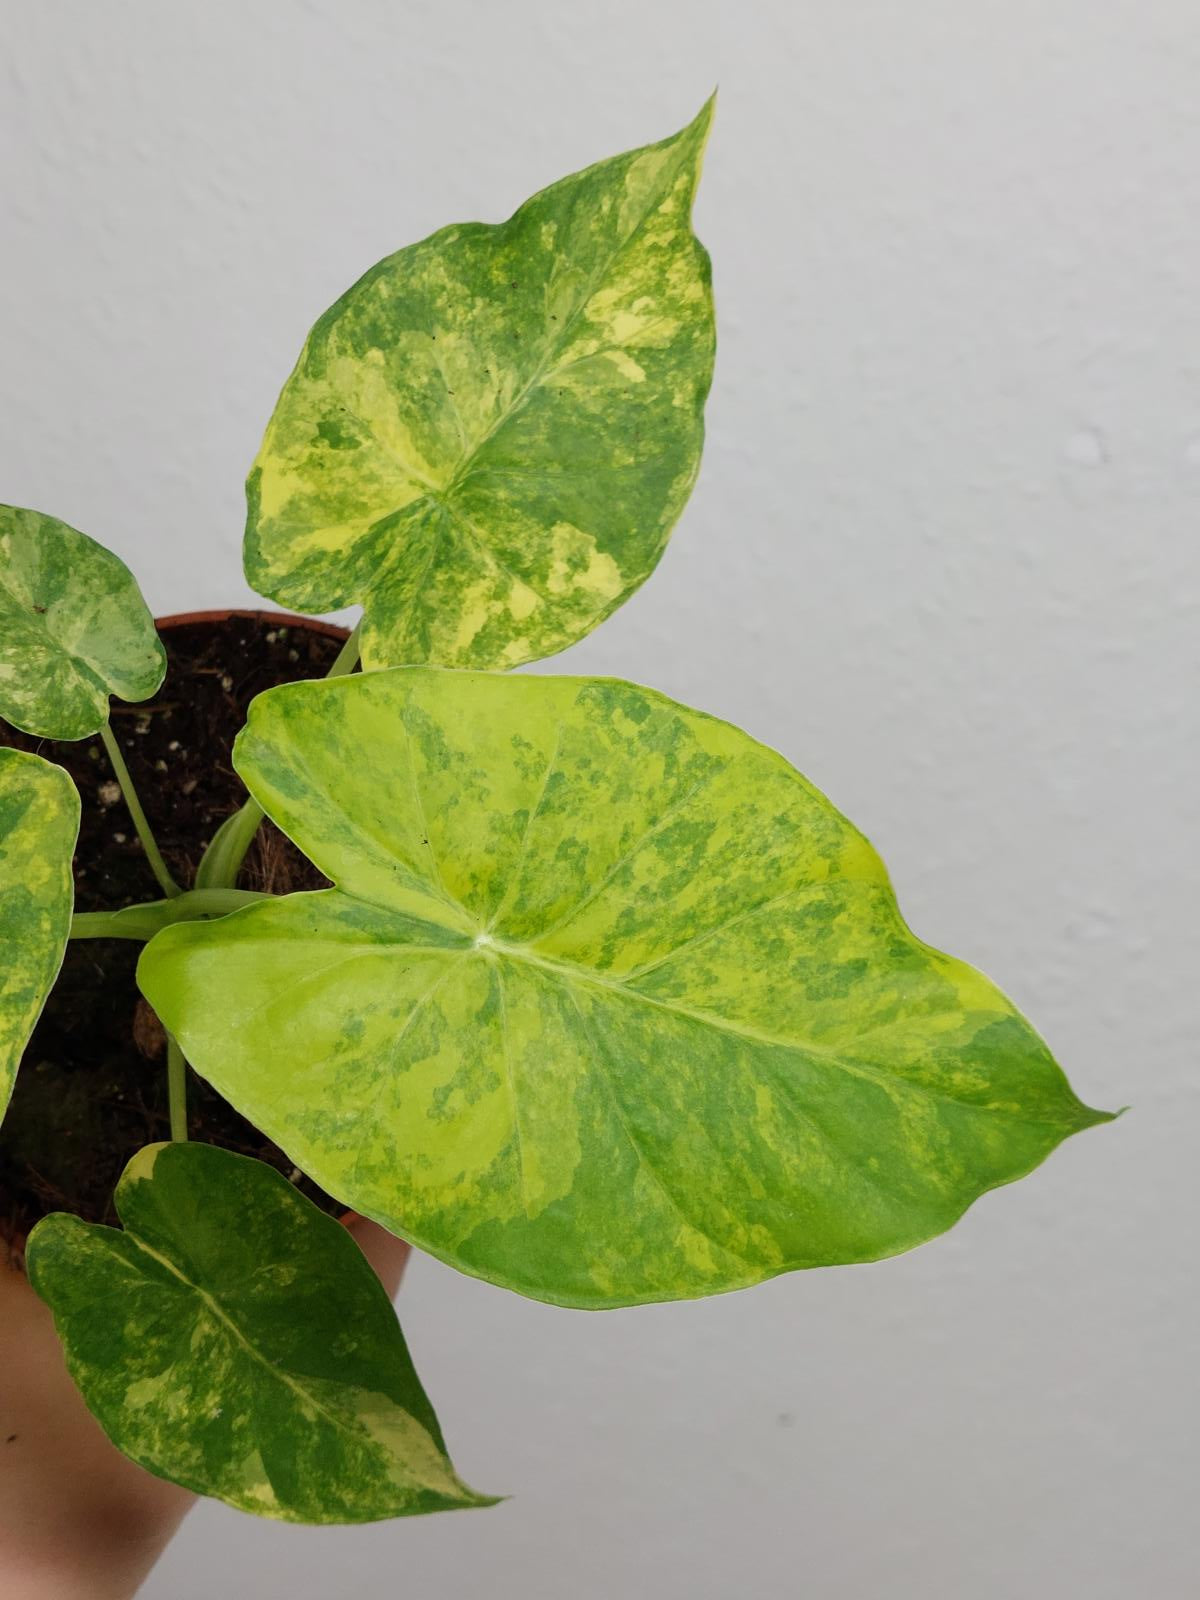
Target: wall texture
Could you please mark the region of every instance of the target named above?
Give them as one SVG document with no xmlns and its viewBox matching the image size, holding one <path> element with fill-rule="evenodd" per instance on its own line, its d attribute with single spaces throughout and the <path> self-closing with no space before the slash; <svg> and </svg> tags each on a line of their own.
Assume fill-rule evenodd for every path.
<svg viewBox="0 0 1200 1600">
<path fill-rule="evenodd" d="M 464 3 L 460 0 L 212 0 L 205 6 L 3 3 L 0 495 L 74 521 L 125 556 L 159 611 L 240 600 L 241 477 L 309 323 L 370 262 L 450 220 L 499 217 L 560 173 L 678 127 L 719 79 L 722 94 L 697 223 L 715 258 L 721 342 L 706 469 L 657 578 L 562 666 L 630 675 L 730 718 L 783 750 L 865 828 L 883 851 L 917 932 L 991 971 L 1037 1019 L 1089 1102 L 1134 1107 L 1120 1123 L 1072 1142 L 1025 1184 L 985 1199 L 948 1238 L 881 1266 L 804 1275 L 718 1301 L 591 1316 L 550 1310 L 418 1261 L 401 1298 L 408 1334 L 466 1477 L 515 1497 L 497 1510 L 357 1531 L 281 1529 L 208 1506 L 195 1514 L 146 1591 L 151 1600 L 206 1600 L 213 1594 L 697 1600 L 807 1593 L 825 1600 L 1183 1597 L 1195 1593 L 1196 1295 L 1197 512 L 1200 508 L 1200 23 L 1192 0 L 795 0 Z"/>
</svg>

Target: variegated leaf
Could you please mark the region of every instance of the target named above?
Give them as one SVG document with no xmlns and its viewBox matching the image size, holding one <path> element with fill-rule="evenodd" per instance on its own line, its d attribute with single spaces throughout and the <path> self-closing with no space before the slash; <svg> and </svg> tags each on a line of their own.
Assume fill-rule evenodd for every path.
<svg viewBox="0 0 1200 1600">
<path fill-rule="evenodd" d="M 883 866 L 865 839 L 785 760 L 732 727 L 633 685 L 607 680 L 473 674 L 416 668 L 275 689 L 255 700 L 234 760 L 266 811 L 339 887 L 160 932 L 143 952 L 140 984 L 197 1069 L 329 1191 L 456 1266 L 546 1300 L 597 1307 L 720 1291 L 800 1267 L 869 1260 L 911 1247 L 949 1227 L 981 1192 L 1029 1172 L 1066 1136 L 1103 1118 L 1077 1101 L 1041 1039 L 985 976 L 917 940 L 902 921 Z"/>
<path fill-rule="evenodd" d="M 148 1146 L 132 1159 L 119 1182 L 116 1200 L 125 1231 L 93 1225 L 61 1212 L 44 1218 L 30 1235 L 26 1259 L 32 1285 L 52 1309 L 72 1376 L 114 1445 L 151 1472 L 255 1514 L 311 1524 L 356 1522 L 492 1503 L 463 1486 L 448 1460 L 437 1421 L 414 1370 L 387 1295 L 349 1234 L 267 1165 L 206 1144 Z"/>
<path fill-rule="evenodd" d="M 0 746 L 0 1120 L 8 1106 L 20 1059 L 62 962 L 73 909 L 72 858 L 79 827 L 80 799 L 66 771 L 36 756 Z"/>
<path fill-rule="evenodd" d="M 282 604 L 312 612 L 363 603 L 362 654 L 368 667 L 425 661 L 477 667 L 510 666 L 561 650 L 593 628 L 650 575 L 698 471 L 714 344 L 709 262 L 691 230 L 690 215 L 712 104 L 674 138 L 595 165 L 537 194 L 502 225 L 455 225 L 378 263 L 317 322 L 277 405 L 249 479 L 245 564 L 250 584 Z"/>
<path fill-rule="evenodd" d="M 0 505 L 0 715 L 27 733 L 59 740 L 78 740 L 96 733 L 108 720 L 110 694 L 131 702 L 141 702 L 156 693 L 165 673 L 165 654 L 135 579 L 119 558 L 87 536 L 55 518 L 30 510 Z"/>
</svg>

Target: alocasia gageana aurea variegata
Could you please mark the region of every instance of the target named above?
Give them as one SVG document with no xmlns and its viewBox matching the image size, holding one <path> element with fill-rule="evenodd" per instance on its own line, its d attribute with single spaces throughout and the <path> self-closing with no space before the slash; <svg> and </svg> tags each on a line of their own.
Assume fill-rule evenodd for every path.
<svg viewBox="0 0 1200 1600">
<path fill-rule="evenodd" d="M 165 658 L 134 580 L 118 559 L 62 521 L 0 507 L 0 716 L 47 740 L 104 736 L 164 898 L 72 919 L 71 864 L 80 806 L 70 779 L 47 759 L 0 750 L 0 1105 L 71 936 L 141 939 L 139 984 L 169 1031 L 174 1142 L 135 1154 L 116 1192 L 121 1230 L 48 1215 L 27 1242 L 30 1280 L 52 1308 L 73 1377 L 114 1443 L 149 1470 L 244 1509 L 289 1520 L 346 1522 L 491 1503 L 459 1480 L 387 1299 L 349 1236 L 266 1165 L 186 1139 L 186 1061 L 328 1193 L 462 1270 L 554 1304 L 595 1308 L 718 1293 L 799 1268 L 876 1260 L 945 1231 L 982 1192 L 1026 1174 L 1070 1134 L 1108 1118 L 1078 1101 L 1042 1040 L 991 981 L 912 935 L 870 844 L 784 757 L 726 723 L 619 679 L 515 675 L 506 670 L 564 649 L 601 621 L 653 572 L 697 474 L 715 343 L 709 265 L 690 223 L 712 104 L 678 135 L 562 179 L 499 224 L 457 224 L 378 263 L 315 324 L 277 404 L 249 477 L 245 572 L 262 594 L 306 612 L 361 605 L 363 617 L 327 680 L 273 688 L 255 700 L 233 757 L 250 797 L 213 840 L 191 886 L 171 880 L 108 729 L 109 697 L 144 700 L 159 688 Z M 332 881 L 330 890 L 276 897 L 238 889 L 240 860 L 266 813 Z"/>
</svg>

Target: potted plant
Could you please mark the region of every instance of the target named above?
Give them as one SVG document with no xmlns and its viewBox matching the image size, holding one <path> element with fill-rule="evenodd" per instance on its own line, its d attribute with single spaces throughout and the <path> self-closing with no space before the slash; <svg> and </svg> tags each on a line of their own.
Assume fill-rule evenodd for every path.
<svg viewBox="0 0 1200 1600">
<path fill-rule="evenodd" d="M 183 688 L 162 690 L 165 650 L 132 577 L 116 557 L 53 517 L 11 508 L 0 514 L 0 713 L 13 727 L 0 759 L 0 1104 L 46 1073 L 45 1108 L 73 1107 L 52 1141 L 60 1152 L 99 1094 L 29 1043 L 69 945 L 137 958 L 140 1009 L 127 978 L 71 1004 L 89 1039 L 119 1015 L 126 1104 L 165 1078 L 170 1136 L 107 1152 L 125 1163 L 114 1200 L 52 1207 L 25 1193 L 28 1278 L 53 1312 L 71 1375 L 115 1446 L 155 1474 L 259 1515 L 306 1522 L 351 1522 L 492 1503 L 457 1475 L 387 1298 L 334 1213 L 349 1209 L 467 1273 L 555 1305 L 595 1309 L 726 1292 L 796 1269 L 877 1260 L 944 1232 L 981 1193 L 1027 1174 L 1070 1134 L 1108 1119 L 1079 1102 L 1040 1037 L 989 979 L 912 935 L 872 846 L 784 757 L 728 724 L 628 681 L 511 673 L 582 638 L 653 571 L 697 474 L 715 343 L 709 265 L 689 221 L 712 105 L 676 136 L 562 179 L 499 225 L 455 225 L 380 262 L 318 320 L 283 390 L 248 480 L 245 573 L 258 592 L 301 614 L 361 605 L 363 616 L 343 645 L 284 617 L 192 621 L 182 630 Z M 203 681 L 237 716 L 248 665 L 284 681 L 255 695 L 232 750 L 197 751 L 216 723 L 164 744 L 162 708 L 197 722 Z M 98 848 L 72 868 L 83 786 L 116 862 L 156 877 L 159 891 L 97 905 Z M 223 774 L 227 816 L 201 816 L 193 861 L 179 841 L 207 772 Z M 25 1112 L 3 1174 L 38 1135 Z M 134 756 L 155 787 L 140 799 L 129 769 Z M 161 847 L 147 812 L 171 826 L 172 846 Z"/>
</svg>

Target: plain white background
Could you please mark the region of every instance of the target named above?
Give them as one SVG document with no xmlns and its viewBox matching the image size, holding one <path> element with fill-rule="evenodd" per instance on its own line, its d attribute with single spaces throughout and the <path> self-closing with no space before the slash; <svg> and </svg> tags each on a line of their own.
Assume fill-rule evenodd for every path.
<svg viewBox="0 0 1200 1600">
<path fill-rule="evenodd" d="M 194 1515 L 145 1592 L 153 1600 L 239 1596 L 699 1600 L 808 1594 L 825 1600 L 1185 1597 L 1196 1593 L 1196 747 L 1200 366 L 1200 17 L 1190 0 L 774 0 L 771 4 L 211 0 L 205 5 L 4 2 L 0 497 L 57 513 L 123 554 L 159 612 L 240 601 L 241 481 L 277 392 L 315 316 L 375 259 L 451 220 L 500 218 L 557 175 L 680 126 L 719 80 L 722 95 L 696 222 L 714 257 L 721 345 L 704 472 L 657 577 L 561 666 L 627 675 L 730 718 L 781 749 L 865 828 L 884 853 L 916 931 L 990 971 L 1037 1020 L 1087 1101 L 1132 1112 L 1070 1143 L 1026 1183 L 987 1197 L 951 1235 L 890 1264 L 801 1276 L 707 1303 L 592 1315 L 547 1309 L 418 1260 L 400 1300 L 411 1343 L 465 1477 L 514 1498 L 497 1509 L 351 1531 L 280 1528 L 207 1505 Z"/>
</svg>

